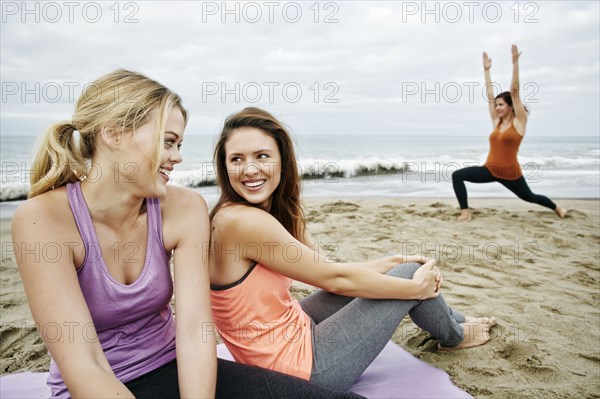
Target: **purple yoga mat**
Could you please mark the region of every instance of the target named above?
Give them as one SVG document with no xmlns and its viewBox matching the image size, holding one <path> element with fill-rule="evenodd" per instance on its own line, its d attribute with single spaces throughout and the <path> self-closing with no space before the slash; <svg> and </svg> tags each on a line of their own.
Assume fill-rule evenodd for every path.
<svg viewBox="0 0 600 399">
<path fill-rule="evenodd" d="M 453 384 L 447 373 L 428 364 L 415 357 L 411 354 L 394 343 L 390 341 L 379 355 L 355 383 L 350 390 L 369 398 L 408 398 L 412 399 L 421 398 L 435 399 L 474 398 Z"/>
<path fill-rule="evenodd" d="M 353 386 L 351 390 L 368 398 L 403 398 L 409 399 L 421 398 L 436 399 L 473 398 L 471 396 L 454 385 L 446 373 L 418 359 L 392 342 L 389 342 L 381 353 L 365 371 Z M 46 384 L 47 373 L 23 372 L 0 377 L 0 399 L 42 398 L 50 397 L 50 391 Z M 224 359 L 232 360 L 231 356 L 224 345 L 218 345 L 217 350 L 218 356 Z"/>
<path fill-rule="evenodd" d="M 48 376 L 48 372 L 23 372 L 0 376 L 0 398 L 22 399 L 27 398 L 50 398 L 50 389 L 46 384 L 46 380 Z"/>
</svg>

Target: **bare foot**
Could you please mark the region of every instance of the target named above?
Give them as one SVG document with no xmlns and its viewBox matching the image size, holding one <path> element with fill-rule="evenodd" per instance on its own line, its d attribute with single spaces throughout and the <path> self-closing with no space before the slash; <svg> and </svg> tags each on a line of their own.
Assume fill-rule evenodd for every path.
<svg viewBox="0 0 600 399">
<path fill-rule="evenodd" d="M 476 323 L 483 324 L 487 324 L 490 328 L 495 325 L 496 325 L 496 318 L 492 316 L 490 317 L 477 317 L 465 316 L 465 324 L 478 324 Z"/>
<path fill-rule="evenodd" d="M 454 347 L 444 347 L 438 344 L 438 351 L 446 352 L 475 347 L 487 343 L 490 339 L 489 332 L 490 328 L 496 324 L 496 319 L 493 317 L 480 317 L 478 318 L 466 316 L 465 321 L 462 325 L 464 329 L 464 339 L 460 344 Z"/>
<path fill-rule="evenodd" d="M 472 219 L 472 213 L 470 209 L 461 209 L 461 214 L 457 217 L 457 221 L 471 221 Z"/>
<path fill-rule="evenodd" d="M 555 213 L 561 218 L 564 218 L 567 212 L 565 209 L 557 206 L 555 209 Z"/>
</svg>

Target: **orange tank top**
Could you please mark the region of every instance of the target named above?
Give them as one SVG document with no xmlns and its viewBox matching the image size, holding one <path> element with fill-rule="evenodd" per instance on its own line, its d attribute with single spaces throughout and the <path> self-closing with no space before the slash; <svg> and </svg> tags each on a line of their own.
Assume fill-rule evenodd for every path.
<svg viewBox="0 0 600 399">
<path fill-rule="evenodd" d="M 211 303 L 214 321 L 217 329 L 229 351 L 237 362 L 253 365 L 274 370 L 308 380 L 312 372 L 313 354 L 311 320 L 296 300 L 292 299 L 289 290 L 292 283 L 291 279 L 268 269 L 256 263 L 242 279 L 235 283 L 223 287 L 211 286 Z"/>
<path fill-rule="evenodd" d="M 517 180 L 523 175 L 517 159 L 517 153 L 523 137 L 518 133 L 513 123 L 507 130 L 501 133 L 499 124 L 489 137 L 490 145 L 490 150 L 486 161 L 483 166 L 487 168 L 494 177 L 506 180 Z"/>
</svg>

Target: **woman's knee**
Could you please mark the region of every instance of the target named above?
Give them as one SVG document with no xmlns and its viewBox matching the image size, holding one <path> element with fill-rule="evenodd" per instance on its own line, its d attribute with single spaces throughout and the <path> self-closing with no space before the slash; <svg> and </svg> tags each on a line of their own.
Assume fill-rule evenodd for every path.
<svg viewBox="0 0 600 399">
<path fill-rule="evenodd" d="M 463 179 L 461 170 L 457 170 L 453 172 L 451 176 L 453 184 L 454 183 L 464 180 Z"/>
<path fill-rule="evenodd" d="M 467 180 L 474 178 L 479 171 L 478 171 L 477 167 L 476 167 L 470 166 L 472 167 L 467 167 L 454 171 L 451 176 L 453 183 L 455 183 Z"/>
<path fill-rule="evenodd" d="M 412 262 L 413 263 L 401 263 L 397 265 L 393 268 L 386 274 L 391 276 L 408 279 L 412 279 L 412 277 L 416 270 L 422 266 L 420 263 L 416 263 Z"/>
</svg>

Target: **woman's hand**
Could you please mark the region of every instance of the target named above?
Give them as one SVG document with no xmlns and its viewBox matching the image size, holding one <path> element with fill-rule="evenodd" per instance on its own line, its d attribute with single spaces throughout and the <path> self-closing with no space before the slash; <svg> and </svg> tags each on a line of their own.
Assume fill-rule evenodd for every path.
<svg viewBox="0 0 600 399">
<path fill-rule="evenodd" d="M 513 64 L 519 63 L 518 62 L 519 58 L 522 53 L 523 52 L 519 52 L 517 47 L 514 43 L 512 46 L 511 52 L 512 50 L 512 60 Z"/>
<path fill-rule="evenodd" d="M 415 272 L 412 279 L 418 284 L 420 293 L 419 297 L 417 298 L 422 300 L 432 298 L 439 296 L 442 282 L 441 274 L 436 266 L 436 260 L 429 260 L 418 269 Z"/>
<path fill-rule="evenodd" d="M 492 64 L 491 63 L 491 58 L 489 58 L 486 52 L 483 52 L 483 62 L 484 70 L 486 71 L 490 69 Z"/>
</svg>

